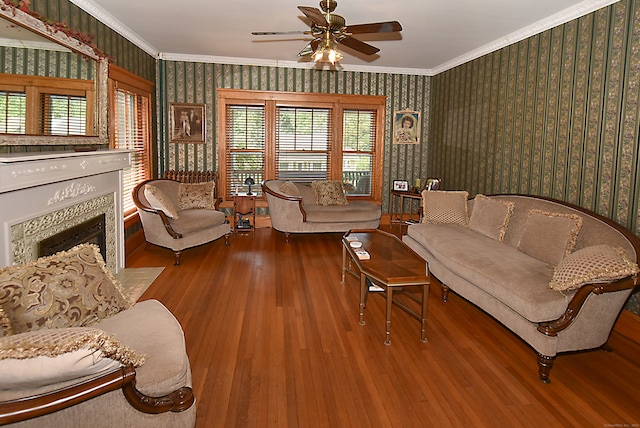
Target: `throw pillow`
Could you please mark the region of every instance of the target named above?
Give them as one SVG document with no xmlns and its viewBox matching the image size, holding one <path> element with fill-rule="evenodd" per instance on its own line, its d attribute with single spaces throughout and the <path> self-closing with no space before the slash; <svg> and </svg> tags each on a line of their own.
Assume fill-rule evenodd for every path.
<svg viewBox="0 0 640 428">
<path fill-rule="evenodd" d="M 293 196 L 301 196 L 300 190 L 298 188 L 293 182 L 289 181 L 282 183 L 279 189 L 280 192 L 286 195 Z"/>
<path fill-rule="evenodd" d="M 549 286 L 554 289 L 562 291 L 575 289 L 585 284 L 609 282 L 639 273 L 640 269 L 637 264 L 628 259 L 626 252 L 622 248 L 605 245 L 595 245 L 578 250 L 565 257 L 554 270 L 554 274 Z"/>
<path fill-rule="evenodd" d="M 176 206 L 168 196 L 158 188 L 155 186 L 147 184 L 144 190 L 144 195 L 151 207 L 157 210 L 163 211 L 167 217 L 174 219 L 178 219 L 179 217 Z"/>
<path fill-rule="evenodd" d="M 348 204 L 344 191 L 343 183 L 338 180 L 329 180 L 325 181 L 312 181 L 312 187 L 315 197 L 315 203 L 318 205 L 344 205 Z"/>
<path fill-rule="evenodd" d="M 0 306 L 0 338 L 12 335 L 14 333 L 13 332 L 10 321 L 8 317 L 2 308 Z"/>
<path fill-rule="evenodd" d="M 107 269 L 97 246 L 92 244 L 82 244 L 70 250 L 45 257 L 25 265 L 6 267 L 0 270 L 0 303 L 10 321 L 14 334 L 43 329 L 87 326 L 131 307 L 120 286 Z"/>
<path fill-rule="evenodd" d="M 503 242 L 504 238 L 509 222 L 514 210 L 515 203 L 487 197 L 481 194 L 477 194 L 474 199 L 473 209 L 469 221 L 469 228 L 498 241 Z"/>
<path fill-rule="evenodd" d="M 123 345 L 114 337 L 98 329 L 76 327 L 70 328 L 43 330 L 18 334 L 0 339 L 0 389 L 31 388 L 61 382 L 95 374 L 129 364 L 138 367 L 145 363 L 147 356 L 137 354 L 129 348 Z"/>
<path fill-rule="evenodd" d="M 450 224 L 456 224 L 467 227 L 469 220 L 467 206 L 468 192 L 464 191 L 429 191 L 425 190 L 422 192 L 423 210 L 423 223 Z"/>
<path fill-rule="evenodd" d="M 566 255 L 570 254 L 574 247 L 583 222 L 583 218 L 575 214 L 571 214 L 551 213 L 536 209 L 533 209 L 529 212 L 527 221 L 521 238 L 518 245 L 518 250 L 537 259 L 545 262 L 555 267 Z"/>
<path fill-rule="evenodd" d="M 189 209 L 215 209 L 215 195 L 214 197 L 215 184 L 213 181 L 194 184 L 180 183 L 178 194 L 178 207 L 180 210 Z"/>
</svg>

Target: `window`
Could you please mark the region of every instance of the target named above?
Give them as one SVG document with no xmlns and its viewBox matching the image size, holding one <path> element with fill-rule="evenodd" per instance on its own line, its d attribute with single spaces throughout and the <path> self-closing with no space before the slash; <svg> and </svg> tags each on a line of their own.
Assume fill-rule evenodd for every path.
<svg viewBox="0 0 640 428">
<path fill-rule="evenodd" d="M 95 135 L 95 82 L 84 80 L 33 76 L 0 74 L 0 133 L 30 135 L 75 136 Z"/>
<path fill-rule="evenodd" d="M 137 211 L 132 198 L 133 188 L 139 183 L 151 177 L 150 163 L 151 147 L 151 130 L 150 126 L 151 110 L 151 97 L 152 83 L 138 77 L 122 69 L 111 65 L 109 69 L 109 77 L 111 112 L 110 131 L 111 146 L 115 148 L 132 150 L 131 157 L 131 167 L 123 170 L 123 208 L 125 217 L 133 214 Z"/>
<path fill-rule="evenodd" d="M 224 189 L 224 199 L 231 199 L 236 190 L 245 191 L 244 179 L 251 176 L 257 184 L 263 180 L 276 178 L 308 183 L 314 180 L 330 179 L 343 181 L 348 196 L 380 200 L 382 189 L 382 164 L 383 136 L 378 131 L 384 122 L 386 97 L 337 94 L 318 94 L 218 89 L 218 119 L 221 131 L 219 145 L 220 167 L 220 182 Z"/>
</svg>

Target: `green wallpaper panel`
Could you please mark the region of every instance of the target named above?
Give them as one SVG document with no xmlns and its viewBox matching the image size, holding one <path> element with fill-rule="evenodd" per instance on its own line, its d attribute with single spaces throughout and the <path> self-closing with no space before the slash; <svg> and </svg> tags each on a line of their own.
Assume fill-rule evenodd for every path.
<svg viewBox="0 0 640 428">
<path fill-rule="evenodd" d="M 384 161 L 383 211 L 388 212 L 388 196 L 390 183 L 396 179 L 405 179 L 414 182 L 416 178 L 424 179 L 427 175 L 427 143 L 429 116 L 430 77 L 410 75 L 332 71 L 241 65 L 164 61 L 159 61 L 157 96 L 159 148 L 158 170 L 160 175 L 165 169 L 217 169 L 216 112 L 216 88 L 226 88 L 259 90 L 372 95 L 387 95 Z M 168 105 L 172 102 L 203 103 L 207 106 L 206 132 L 206 144 L 169 143 L 169 131 L 167 127 L 169 120 Z M 393 112 L 407 108 L 420 111 L 422 116 L 423 143 L 416 145 L 391 145 L 391 133 Z"/>
<path fill-rule="evenodd" d="M 473 195 L 480 193 L 521 193 L 548 196 L 574 203 L 616 220 L 638 234 L 640 230 L 640 163 L 638 153 L 640 102 L 640 0 L 623 0 L 615 4 L 457 67 L 432 78 L 432 114 L 428 166 L 430 172 L 443 178 L 445 189 L 466 189 Z M 640 314 L 640 296 L 636 294 L 627 307 Z"/>
</svg>

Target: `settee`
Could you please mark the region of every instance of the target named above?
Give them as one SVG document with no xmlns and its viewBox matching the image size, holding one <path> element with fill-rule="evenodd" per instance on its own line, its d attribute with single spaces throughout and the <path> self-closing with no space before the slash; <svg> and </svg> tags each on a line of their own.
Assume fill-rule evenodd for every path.
<svg viewBox="0 0 640 428">
<path fill-rule="evenodd" d="M 174 265 L 179 266 L 183 250 L 205 244 L 223 237 L 228 247 L 231 228 L 224 212 L 218 210 L 219 204 L 216 181 L 212 181 L 200 183 L 184 183 L 171 179 L 153 179 L 139 183 L 133 190 L 132 195 L 133 201 L 137 208 L 146 241 L 152 244 L 171 249 L 174 253 Z"/>
<path fill-rule="evenodd" d="M 191 371 L 180 324 L 168 309 L 155 299 L 134 304 L 105 268 L 97 246 L 83 244 L 70 250 L 21 266 L 6 267 L 0 270 L 0 425 L 8 424 L 13 427 L 191 427 L 195 426 L 196 408 L 191 385 Z"/>
<path fill-rule="evenodd" d="M 381 207 L 375 203 L 367 201 L 351 201 L 347 202 L 342 189 L 342 195 L 337 197 L 342 202 L 325 204 L 318 200 L 311 185 L 300 183 L 295 183 L 279 180 L 267 180 L 262 183 L 262 188 L 267 200 L 273 229 L 284 233 L 286 242 L 288 242 L 291 233 L 345 232 L 351 229 L 375 229 L 380 225 Z"/>
<path fill-rule="evenodd" d="M 427 261 L 427 271 L 441 283 L 443 301 L 447 301 L 450 290 L 473 303 L 499 321 L 536 350 L 539 378 L 547 384 L 554 359 L 559 353 L 600 348 L 607 349 L 606 343 L 616 320 L 624 305 L 637 283 L 639 244 L 637 236 L 622 226 L 597 214 L 570 204 L 547 198 L 522 195 L 494 195 L 490 197 L 479 195 L 467 201 L 467 192 L 422 192 L 425 211 L 423 222 L 409 226 L 403 241 Z"/>
</svg>

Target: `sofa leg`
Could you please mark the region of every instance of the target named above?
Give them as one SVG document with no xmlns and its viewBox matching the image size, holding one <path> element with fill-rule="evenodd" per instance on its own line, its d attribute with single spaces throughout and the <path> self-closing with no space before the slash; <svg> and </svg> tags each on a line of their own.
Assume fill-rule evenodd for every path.
<svg viewBox="0 0 640 428">
<path fill-rule="evenodd" d="M 443 284 L 441 284 L 442 301 L 446 303 L 448 299 L 448 295 L 450 290 L 449 287 Z"/>
<path fill-rule="evenodd" d="M 550 383 L 549 375 L 552 368 L 555 356 L 549 356 L 538 354 L 537 356 L 538 370 L 539 376 L 541 381 L 546 384 Z"/>
<path fill-rule="evenodd" d="M 230 246 L 230 234 L 226 234 L 224 240 L 225 238 L 225 246 Z"/>
<path fill-rule="evenodd" d="M 174 262 L 174 266 L 176 266 L 180 265 L 180 263 L 182 252 L 181 250 L 178 250 L 174 251 L 175 260 Z"/>
<path fill-rule="evenodd" d="M 285 243 L 289 244 L 287 243 L 289 243 L 289 239 L 290 233 L 288 232 L 283 233 L 285 234 Z"/>
<path fill-rule="evenodd" d="M 605 343 L 599 348 L 606 352 L 613 352 L 613 350 L 608 343 Z"/>
</svg>

